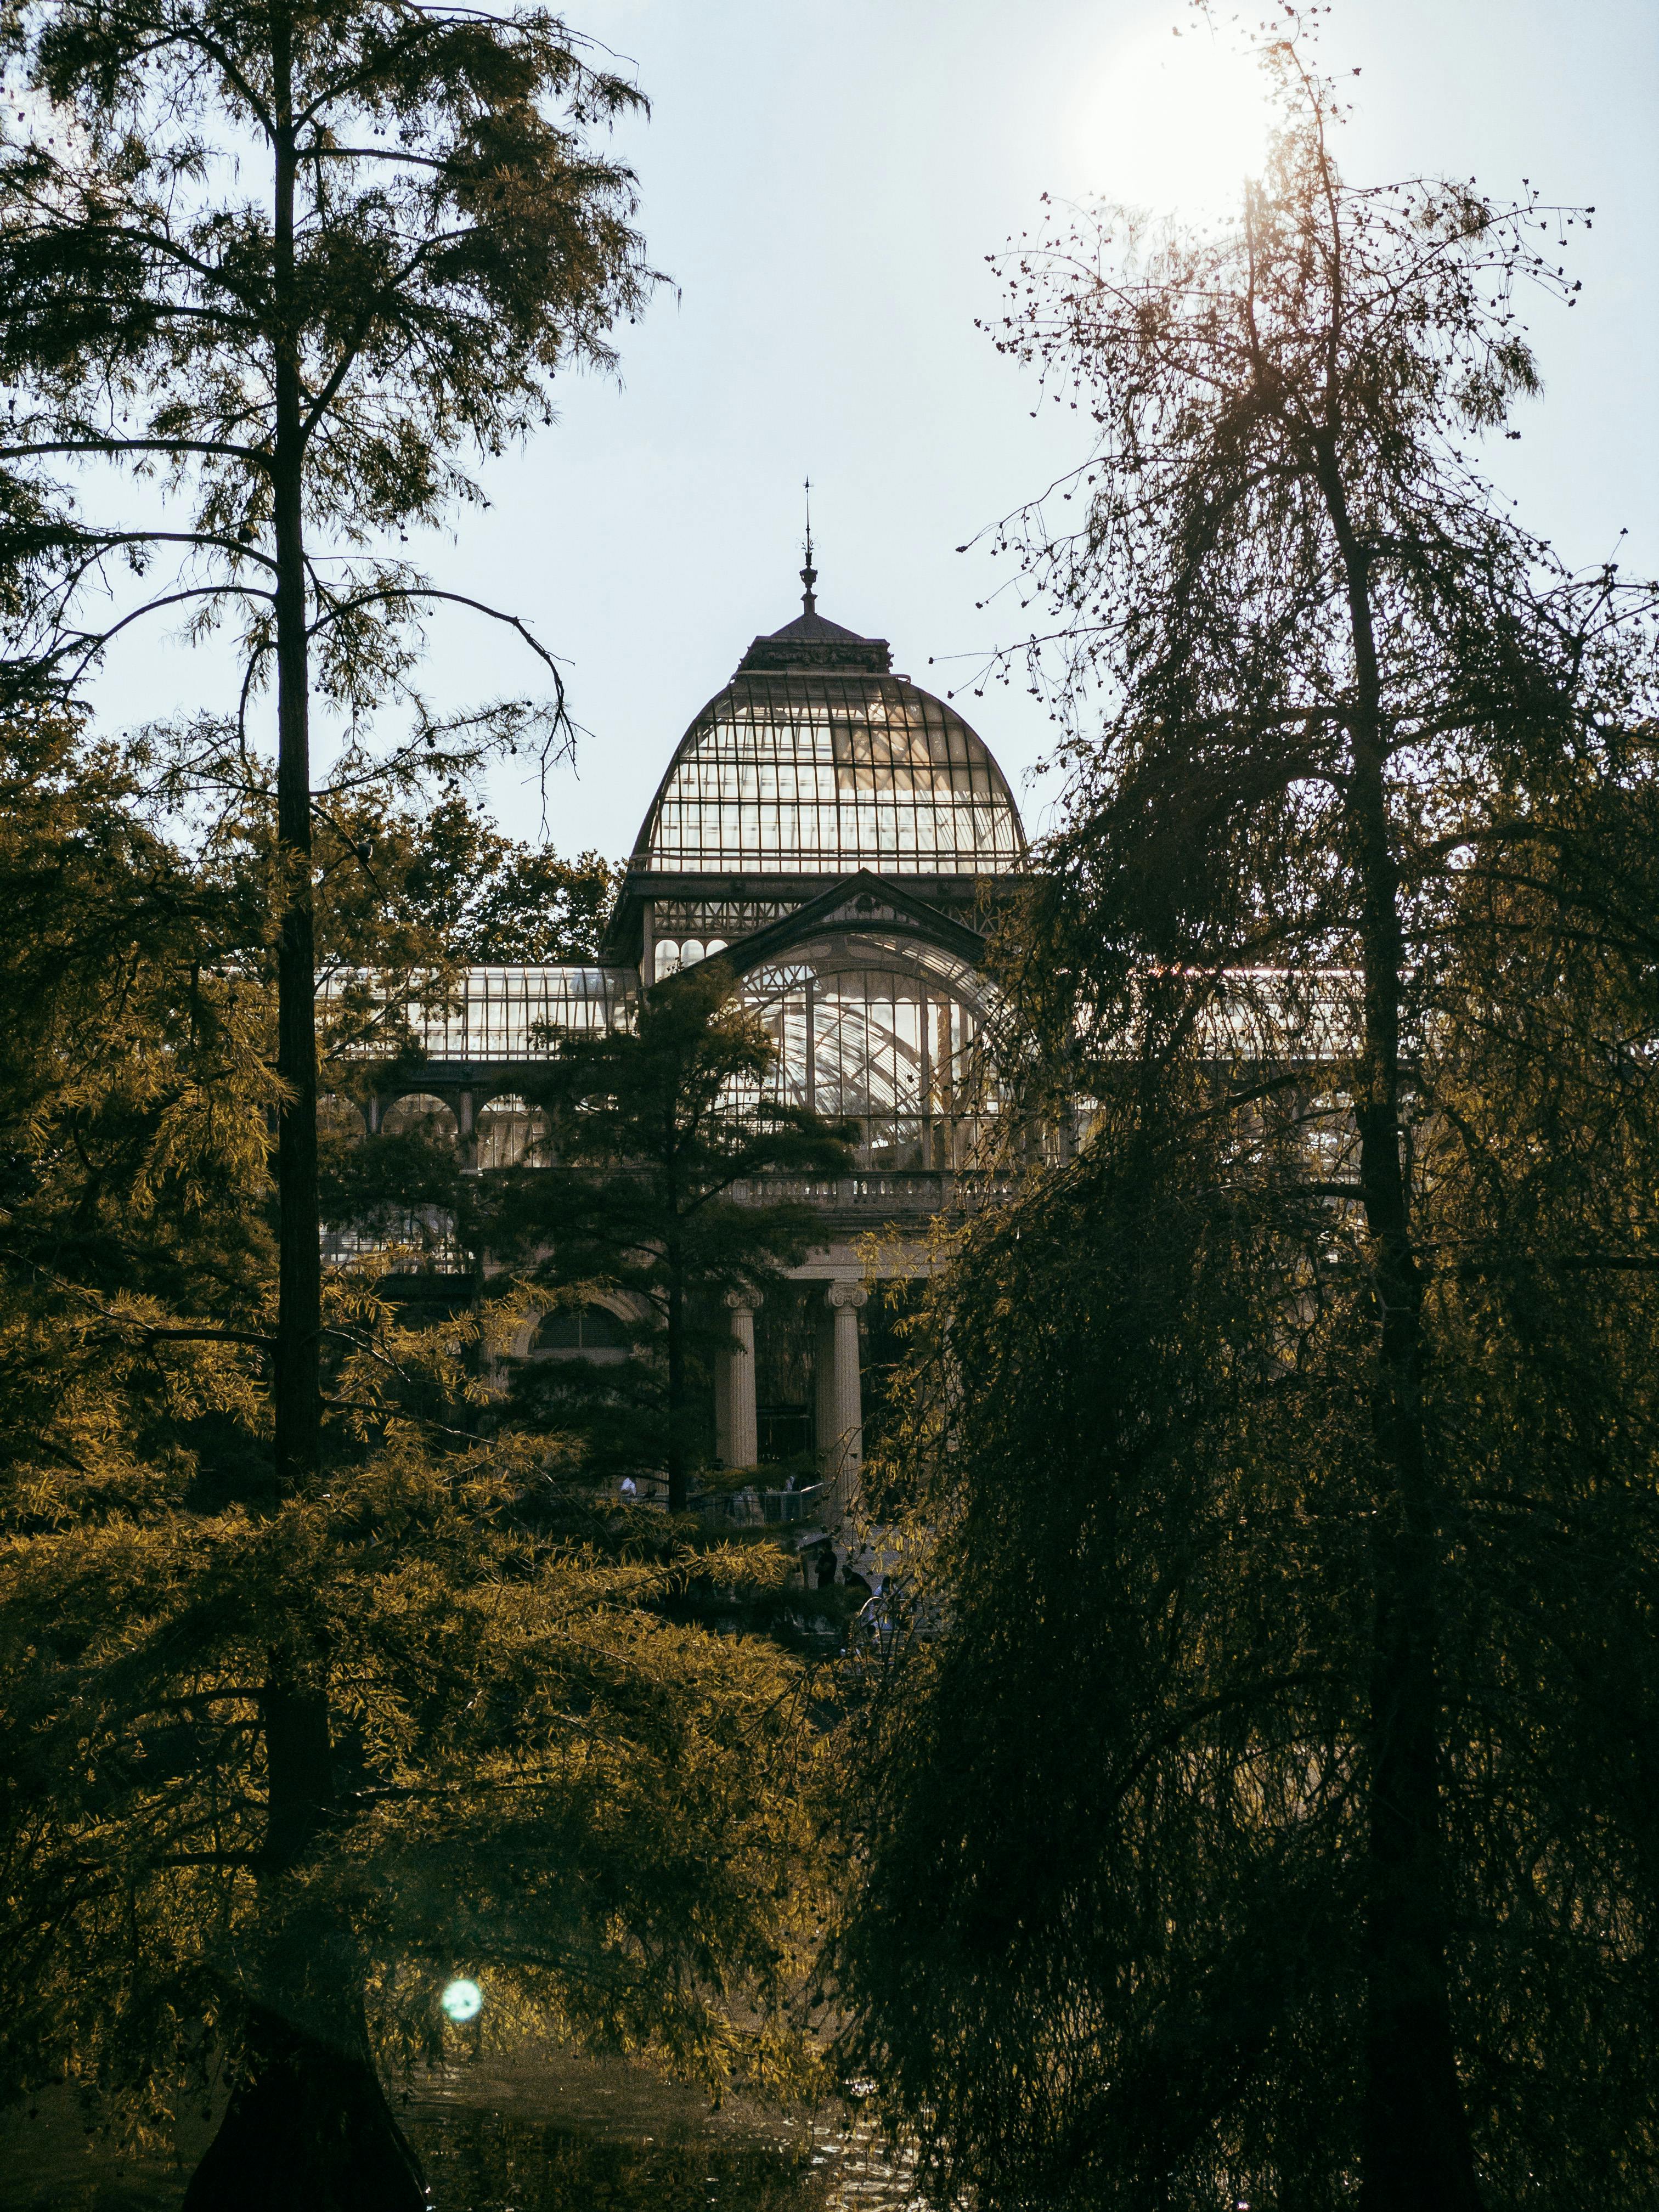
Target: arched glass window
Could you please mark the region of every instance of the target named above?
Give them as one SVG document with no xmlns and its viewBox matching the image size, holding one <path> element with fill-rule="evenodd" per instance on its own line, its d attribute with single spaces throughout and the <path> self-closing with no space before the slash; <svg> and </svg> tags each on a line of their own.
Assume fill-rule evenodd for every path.
<svg viewBox="0 0 1659 2212">
<path fill-rule="evenodd" d="M 383 1134 L 398 1136 L 421 1132 L 431 1142 L 453 1146 L 458 1140 L 459 1125 L 454 1112 L 446 1102 L 433 1093 L 413 1093 L 399 1097 L 388 1108 L 380 1123 Z"/>
<path fill-rule="evenodd" d="M 630 1346 L 627 1327 L 612 1310 L 595 1302 L 574 1307 L 561 1307 L 544 1316 L 536 1330 L 531 1348 L 537 1352 L 614 1358 L 625 1355 Z"/>
<path fill-rule="evenodd" d="M 517 1094 L 507 1093 L 493 1098 L 478 1111 L 476 1122 L 477 1166 L 483 1170 L 545 1164 L 550 1132 L 545 1114 Z"/>
<path fill-rule="evenodd" d="M 659 938 L 656 940 L 653 957 L 653 979 L 658 981 L 706 958 L 711 958 L 726 949 L 727 940 L 720 937 L 712 937 L 705 940 L 696 938 L 677 939 Z"/>
<path fill-rule="evenodd" d="M 960 1169 L 975 1164 L 983 1151 L 994 1108 L 980 1047 L 980 1018 L 963 975 L 934 974 L 921 957 L 913 967 L 891 942 L 851 937 L 805 947 L 776 967 L 757 971 L 743 980 L 744 994 L 763 1014 L 777 1052 L 767 1095 L 860 1125 L 860 1164 L 883 1170 Z"/>
</svg>

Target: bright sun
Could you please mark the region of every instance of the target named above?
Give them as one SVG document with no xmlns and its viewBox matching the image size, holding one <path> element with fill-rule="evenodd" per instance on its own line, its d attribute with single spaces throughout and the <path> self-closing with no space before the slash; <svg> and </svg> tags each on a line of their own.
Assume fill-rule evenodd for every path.
<svg viewBox="0 0 1659 2212">
<path fill-rule="evenodd" d="M 1236 205 L 1242 179 L 1261 170 L 1271 118 L 1258 63 L 1189 20 L 1174 37 L 1167 19 L 1131 35 L 1112 52 L 1079 101 L 1071 141 L 1089 190 L 1109 200 L 1188 215 Z"/>
</svg>

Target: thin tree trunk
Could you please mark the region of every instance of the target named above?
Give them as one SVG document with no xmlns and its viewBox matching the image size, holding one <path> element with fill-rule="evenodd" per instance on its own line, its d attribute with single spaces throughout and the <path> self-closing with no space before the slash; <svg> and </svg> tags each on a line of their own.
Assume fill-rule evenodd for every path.
<svg viewBox="0 0 1659 2212">
<path fill-rule="evenodd" d="M 683 1513 L 689 1508 L 689 1470 L 685 1425 L 687 1385 L 684 1335 L 684 1303 L 677 1255 L 670 1249 L 667 1310 L 668 1423 L 667 1462 L 670 1512 Z"/>
<path fill-rule="evenodd" d="M 418 2161 L 392 2114 L 375 2070 L 362 2002 L 362 1965 L 349 1931 L 308 1907 L 290 1877 L 313 1857 L 337 1810 L 326 1654 L 303 1621 L 271 1656 L 261 1704 L 266 1764 L 267 1824 L 259 1876 L 264 1903 L 256 1991 L 246 1998 L 237 2078 L 223 2121 L 185 2192 L 185 2212 L 422 2212 L 428 2200 Z M 295 280 L 295 135 L 292 120 L 292 18 L 283 6 L 270 16 L 275 100 L 274 441 L 272 467 L 278 730 L 277 820 L 283 904 L 277 959 L 278 1069 L 288 1089 L 278 1125 L 279 1280 L 274 1407 L 274 1460 L 279 1495 L 289 1499 L 311 1489 L 319 1469 L 321 1304 L 307 623 L 303 496 L 306 442 Z"/>
<path fill-rule="evenodd" d="M 678 1236 L 671 1226 L 665 1252 L 667 1278 L 668 1510 L 678 1515 L 690 1510 L 689 1457 L 686 1424 L 688 1383 L 685 1339 L 685 1295 L 683 1256 Z M 682 1195 L 678 1169 L 678 1080 L 670 1084 L 664 1122 L 665 1195 L 670 1222 L 678 1223 Z"/>
<path fill-rule="evenodd" d="M 1402 1150 L 1399 1034 L 1405 953 L 1386 803 L 1386 757 L 1369 568 L 1352 527 L 1334 438 L 1320 452 L 1321 484 L 1345 566 L 1357 680 L 1347 816 L 1352 856 L 1363 891 L 1364 1060 L 1355 1105 L 1364 1196 L 1380 1318 L 1372 1419 L 1380 1468 L 1390 1486 L 1374 1521 L 1374 1644 L 1369 1721 L 1370 1824 L 1367 1849 L 1365 2085 L 1362 2120 L 1361 2212 L 1479 2212 L 1480 2202 L 1456 2060 L 1449 1991 L 1439 1774 L 1440 1698 L 1436 1650 L 1437 1514 L 1424 1431 L 1422 1281 L 1413 1243 Z"/>
</svg>

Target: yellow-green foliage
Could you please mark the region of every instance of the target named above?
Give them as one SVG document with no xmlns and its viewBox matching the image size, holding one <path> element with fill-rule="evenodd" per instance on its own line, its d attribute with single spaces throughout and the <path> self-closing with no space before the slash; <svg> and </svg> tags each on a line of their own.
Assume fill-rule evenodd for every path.
<svg viewBox="0 0 1659 2212">
<path fill-rule="evenodd" d="M 519 1318 L 510 1300 L 419 1325 L 369 1273 L 330 1285 L 328 1471 L 306 1495 L 278 1497 L 269 1471 L 268 1370 L 273 1267 L 266 1155 L 268 1006 L 234 895 L 144 829 L 133 788 L 64 727 L 4 732 L 0 897 L 27 921 L 0 945 L 12 1039 L 0 1102 L 0 2088 L 69 2073 L 124 2095 L 142 2124 L 201 2077 L 280 1942 L 349 1943 L 386 2057 L 421 2052 L 444 2032 L 437 1993 L 458 1972 L 483 1984 L 487 2035 L 541 2027 L 653 2054 L 714 2087 L 738 2077 L 785 2088 L 806 2078 L 805 2045 L 787 2022 L 813 1905 L 812 1755 L 794 1666 L 770 1644 L 712 1635 L 674 1615 L 690 1578 L 776 1580 L 784 1563 L 764 1547 L 694 1553 L 649 1509 L 613 1516 L 568 1441 L 496 1425 L 483 1358 Z M 280 1875 L 264 1869 L 267 1686 L 283 1675 L 327 1686 L 337 1793 L 320 1849 Z"/>
</svg>

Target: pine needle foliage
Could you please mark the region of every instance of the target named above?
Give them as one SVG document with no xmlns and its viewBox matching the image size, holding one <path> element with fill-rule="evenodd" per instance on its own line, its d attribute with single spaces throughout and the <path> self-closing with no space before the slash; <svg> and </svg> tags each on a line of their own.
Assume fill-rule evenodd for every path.
<svg viewBox="0 0 1659 2212">
<path fill-rule="evenodd" d="M 639 1322 L 633 1334 L 640 1359 L 586 1379 L 599 1425 L 611 1431 L 619 1473 L 641 1466 L 666 1471 L 670 1511 L 685 1510 L 694 1468 L 708 1457 L 695 1415 L 731 1328 L 724 1302 L 729 1293 L 760 1295 L 822 1235 L 817 1212 L 802 1199 L 769 1193 L 768 1178 L 816 1179 L 847 1171 L 853 1126 L 764 1097 L 776 1050 L 763 1021 L 740 1000 L 730 968 L 715 961 L 660 981 L 646 995 L 631 1029 L 565 1037 L 538 1095 L 548 1116 L 548 1164 L 498 1180 L 483 1233 L 498 1254 L 533 1259 L 530 1286 L 558 1294 L 618 1293 Z M 521 1382 L 532 1402 L 555 1389 L 572 1379 L 544 1369 Z"/>
<path fill-rule="evenodd" d="M 8 660 L 15 684 L 73 683 L 132 621 L 169 611 L 201 633 L 228 624 L 242 651 L 237 741 L 247 744 L 249 705 L 268 690 L 276 704 L 279 1006 L 280 1335 L 274 1449 L 287 1483 L 315 1474 L 319 1413 L 313 805 L 310 724 L 314 693 L 357 738 L 399 697 L 411 708 L 415 750 L 439 735 L 412 685 L 424 615 L 441 599 L 512 624 L 553 684 L 551 706 L 500 701 L 469 718 L 477 743 L 554 746 L 570 736 L 556 663 L 519 619 L 435 586 L 387 547 L 478 494 L 463 459 L 500 452 L 550 416 L 550 379 L 562 365 L 611 362 L 610 327 L 648 291 L 628 170 L 593 150 L 590 133 L 642 103 L 633 87 L 590 63 L 559 20 L 535 8 L 493 15 L 352 0 L 246 9 L 54 0 L 9 14 L 3 35 L 21 90 L 0 118 L 0 371 L 18 398 L 0 459 L 66 536 L 11 617 Z M 83 514 L 52 470 L 161 487 L 165 505 L 106 524 Z M 159 590 L 106 603 L 124 563 L 144 574 L 166 563 Z M 20 578 L 39 532 L 27 514 L 19 525 Z"/>
<path fill-rule="evenodd" d="M 461 719 L 472 750 L 567 743 L 571 732 L 555 659 L 518 618 L 434 585 L 390 548 L 478 493 L 466 469 L 550 419 L 551 375 L 563 365 L 611 362 L 610 331 L 649 291 L 629 173 L 592 141 L 641 98 L 543 9 L 415 9 L 370 0 L 240 6 L 47 0 L 9 10 L 0 29 L 11 73 L 0 125 L 0 370 L 15 396 L 0 459 L 9 696 L 65 696 L 130 623 L 164 612 L 235 638 L 243 675 L 230 742 L 251 754 L 257 702 L 274 696 L 276 808 L 258 942 L 275 960 L 274 1297 L 268 1313 L 234 1326 L 266 1364 L 267 1452 L 276 1499 L 304 1515 L 336 1494 L 325 1413 L 336 1325 L 319 1261 L 317 1008 L 319 897 L 312 710 L 325 704 L 342 726 L 349 787 L 384 712 L 408 709 L 396 773 L 452 742 L 413 687 L 423 616 L 441 599 L 509 624 L 539 661 L 551 701 L 497 700 Z M 191 2191 L 196 2209 L 287 2190 L 283 2202 L 415 2204 L 419 2179 L 380 2100 L 362 2027 L 352 1936 L 313 1942 L 273 1905 L 266 1954 L 285 1948 L 291 1987 L 245 2019 L 246 2086 Z M 333 1646 L 296 1583 L 293 1620 L 270 1642 L 258 1693 L 267 1767 L 266 1895 L 313 1858 L 335 1815 Z M 282 2147 L 295 2140 L 313 2163 L 300 2172 Z"/>
<path fill-rule="evenodd" d="M 525 1319 L 511 1295 L 423 1323 L 373 1267 L 326 1281 L 325 1480 L 297 1497 L 276 1483 L 270 1449 L 276 1253 L 267 1125 L 280 1091 L 270 1066 L 274 994 L 256 840 L 240 876 L 222 845 L 207 862 L 167 842 L 133 781 L 132 757 L 85 746 L 69 723 L 39 718 L 3 732 L 0 889 L 24 927 L 0 943 L 12 1038 L 0 1101 L 0 1662 L 9 1688 L 0 1735 L 0 2084 L 8 2099 L 67 2075 L 139 2136 L 161 2135 L 181 2105 L 230 2087 L 232 2122 L 191 2185 L 198 2199 L 340 2205 L 416 2200 L 420 2179 L 386 2112 L 376 2075 L 443 2048 L 441 1989 L 463 1973 L 485 1990 L 484 2034 L 507 2042 L 532 2028 L 647 2055 L 705 2084 L 799 2085 L 811 2073 L 788 2008 L 811 1930 L 815 1773 L 793 1667 L 772 1645 L 708 1635 L 672 1617 L 688 1578 L 712 1565 L 613 1511 L 573 1439 L 507 1423 L 484 1377 Z M 781 1557 L 714 1551 L 711 1571 L 750 1584 L 783 1574 Z M 322 1693 L 320 1743 L 299 1733 L 283 1669 Z M 258 2124 L 274 2081 L 289 2094 L 285 2133 Z M 328 2101 L 313 2093 L 313 2051 L 329 2055 Z M 362 909 L 347 901 L 352 945 L 362 947 Z"/>
</svg>

